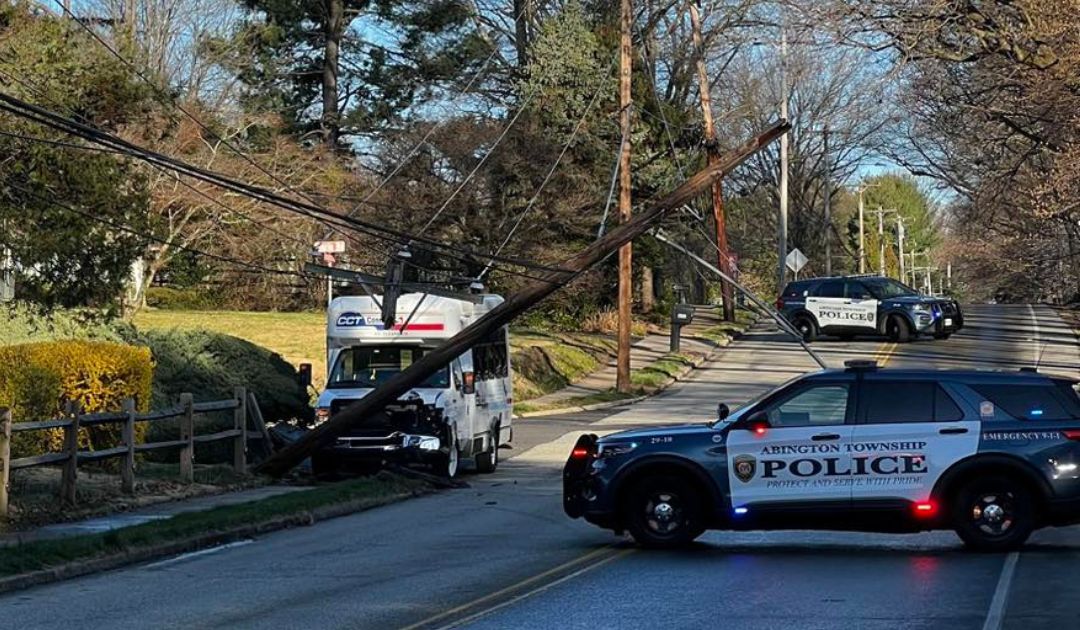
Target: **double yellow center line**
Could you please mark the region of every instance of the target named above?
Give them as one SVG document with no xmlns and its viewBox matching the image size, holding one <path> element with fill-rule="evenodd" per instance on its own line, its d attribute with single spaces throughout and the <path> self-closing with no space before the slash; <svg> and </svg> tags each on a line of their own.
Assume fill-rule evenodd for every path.
<svg viewBox="0 0 1080 630">
<path fill-rule="evenodd" d="M 874 359 L 879 367 L 884 367 L 892 357 L 898 346 L 898 343 L 894 342 L 888 342 L 881 347 L 874 356 Z"/>
</svg>

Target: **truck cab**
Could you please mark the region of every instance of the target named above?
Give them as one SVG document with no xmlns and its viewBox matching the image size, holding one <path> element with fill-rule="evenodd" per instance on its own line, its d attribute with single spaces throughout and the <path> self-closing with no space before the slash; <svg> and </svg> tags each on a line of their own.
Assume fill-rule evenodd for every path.
<svg viewBox="0 0 1080 630">
<path fill-rule="evenodd" d="M 388 463 L 422 463 L 451 478 L 457 475 L 464 460 L 473 459 L 479 472 L 493 472 L 498 465 L 499 447 L 508 447 L 511 441 L 512 386 L 509 359 L 508 333 L 505 326 L 478 343 L 386 408 L 362 422 L 312 458 L 316 474 L 328 473 L 349 464 L 372 468 Z M 317 402 L 316 419 L 320 423 L 361 398 L 503 302 L 501 296 L 483 295 L 472 301 L 414 293 L 398 298 L 395 322 L 389 329 L 382 321 L 381 306 L 372 296 L 341 297 L 332 301 L 327 319 L 327 383 Z"/>
</svg>

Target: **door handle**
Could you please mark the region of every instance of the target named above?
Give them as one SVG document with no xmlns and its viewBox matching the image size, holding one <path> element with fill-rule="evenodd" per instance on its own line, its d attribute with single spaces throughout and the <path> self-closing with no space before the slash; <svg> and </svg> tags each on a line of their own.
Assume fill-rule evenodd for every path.
<svg viewBox="0 0 1080 630">
<path fill-rule="evenodd" d="M 837 440 L 840 438 L 840 434 L 834 434 L 831 433 L 827 434 L 821 434 L 815 435 L 811 437 L 812 441 L 826 441 Z"/>
<path fill-rule="evenodd" d="M 944 428 L 939 430 L 939 434 L 945 435 L 958 434 L 964 434 L 968 432 L 968 428 L 958 427 L 952 427 L 948 428 Z"/>
</svg>

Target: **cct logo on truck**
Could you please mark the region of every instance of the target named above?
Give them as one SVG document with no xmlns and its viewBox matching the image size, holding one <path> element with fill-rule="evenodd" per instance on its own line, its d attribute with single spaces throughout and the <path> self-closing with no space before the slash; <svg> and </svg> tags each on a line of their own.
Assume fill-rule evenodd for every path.
<svg viewBox="0 0 1080 630">
<path fill-rule="evenodd" d="M 354 327 L 367 326 L 369 325 L 365 317 L 361 313 L 347 312 L 339 316 L 336 321 L 336 325 L 340 327 Z"/>
</svg>

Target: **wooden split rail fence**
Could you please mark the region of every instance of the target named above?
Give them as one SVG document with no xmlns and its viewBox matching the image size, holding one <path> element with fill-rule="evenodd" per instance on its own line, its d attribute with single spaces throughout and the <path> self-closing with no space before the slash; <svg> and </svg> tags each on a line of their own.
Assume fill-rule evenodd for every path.
<svg viewBox="0 0 1080 630">
<path fill-rule="evenodd" d="M 62 464 L 60 496 L 68 504 L 75 505 L 77 472 L 80 463 L 119 458 L 122 490 L 128 493 L 134 493 L 135 458 L 138 453 L 166 449 L 179 449 L 180 478 L 189 483 L 194 482 L 194 450 L 196 444 L 231 440 L 233 447 L 233 467 L 239 473 L 247 472 L 247 440 L 258 440 L 263 456 L 269 456 L 271 448 L 270 438 L 254 395 L 242 387 L 237 387 L 233 399 L 195 403 L 190 393 L 180 394 L 179 405 L 170 409 L 142 414 L 136 412 L 134 399 L 125 399 L 122 412 L 84 414 L 75 406 L 69 404 L 66 418 L 29 422 L 13 422 L 11 411 L 0 407 L 0 518 L 7 518 L 10 473 L 14 470 L 39 466 Z M 10 460 L 11 435 L 22 432 L 63 429 L 63 451 Z M 80 428 L 122 424 L 122 445 L 100 450 L 79 450 L 78 435 Z M 135 443 L 135 424 L 160 422 L 179 418 L 179 439 L 152 443 Z M 194 419 L 197 414 L 233 411 L 233 428 L 208 434 L 196 435 Z M 253 431 L 248 428 L 248 417 L 253 421 Z"/>
</svg>

